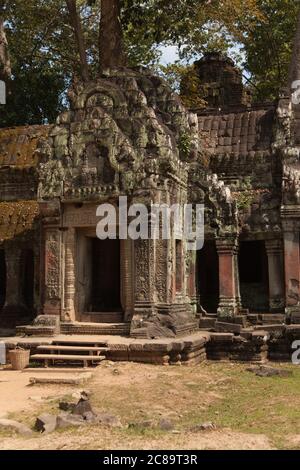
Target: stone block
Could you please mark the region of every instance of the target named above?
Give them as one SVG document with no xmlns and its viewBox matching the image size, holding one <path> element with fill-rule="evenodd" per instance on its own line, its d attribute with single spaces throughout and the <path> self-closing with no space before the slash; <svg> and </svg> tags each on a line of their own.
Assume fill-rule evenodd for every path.
<svg viewBox="0 0 300 470">
<path fill-rule="evenodd" d="M 233 342 L 234 333 L 211 333 L 210 337 L 212 342 Z"/>
<path fill-rule="evenodd" d="M 263 331 L 266 331 L 272 333 L 279 332 L 277 333 L 282 333 L 286 330 L 286 326 L 284 325 L 276 324 L 274 325 L 263 325 Z M 260 331 L 262 330 L 262 326 L 256 325 L 252 327 L 254 331 Z"/>
<path fill-rule="evenodd" d="M 233 323 L 217 321 L 215 324 L 215 328 L 216 332 L 225 332 L 237 334 L 240 334 L 242 329 L 242 325 Z"/>
<path fill-rule="evenodd" d="M 35 428 L 38 432 L 45 433 L 50 433 L 54 431 L 56 429 L 57 425 L 57 418 L 55 415 L 47 414 L 46 413 L 41 415 L 36 419 Z"/>
<path fill-rule="evenodd" d="M 216 322 L 216 318 L 212 318 L 202 317 L 199 321 L 199 328 L 207 328 L 209 329 L 214 328 Z"/>
<path fill-rule="evenodd" d="M 30 428 L 25 425 L 14 420 L 7 419 L 1 418 L 0 421 L 0 429 L 5 431 L 6 430 L 11 430 L 18 433 L 19 434 L 25 436 L 31 436 L 33 433 Z"/>
<path fill-rule="evenodd" d="M 261 313 L 260 318 L 263 324 L 283 324 L 285 321 L 285 315 L 283 314 L 262 314 Z"/>
<path fill-rule="evenodd" d="M 85 418 L 79 415 L 65 414 L 61 414 L 57 416 L 57 429 L 61 429 L 74 426 L 80 426 L 85 424 Z"/>
</svg>

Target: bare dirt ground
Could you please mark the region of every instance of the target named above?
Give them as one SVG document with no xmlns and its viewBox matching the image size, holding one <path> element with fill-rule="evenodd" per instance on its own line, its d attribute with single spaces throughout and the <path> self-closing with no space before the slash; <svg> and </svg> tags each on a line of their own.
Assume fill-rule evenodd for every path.
<svg viewBox="0 0 300 470">
<path fill-rule="evenodd" d="M 300 448 L 300 369 L 296 366 L 285 365 L 281 367 L 293 369 L 293 377 L 275 377 L 263 378 L 246 371 L 247 365 L 234 364 L 207 363 L 192 367 L 166 367 L 128 363 L 115 363 L 105 362 L 94 370 L 94 375 L 84 388 L 90 393 L 92 405 L 95 411 L 108 413 L 120 418 L 122 427 L 109 427 L 97 424 L 57 431 L 47 435 L 37 433 L 28 438 L 1 430 L 0 449 L 177 449 L 263 449 Z M 0 415 L 14 419 L 33 427 L 36 417 L 43 412 L 59 414 L 58 404 L 62 399 L 76 401 L 71 395 L 83 387 L 64 385 L 28 386 L 30 374 L 6 370 L 0 372 Z M 194 429 L 199 424 L 213 422 L 217 429 L 203 431 Z M 162 429 L 161 420 L 167 420 L 173 425 L 171 430 Z"/>
</svg>

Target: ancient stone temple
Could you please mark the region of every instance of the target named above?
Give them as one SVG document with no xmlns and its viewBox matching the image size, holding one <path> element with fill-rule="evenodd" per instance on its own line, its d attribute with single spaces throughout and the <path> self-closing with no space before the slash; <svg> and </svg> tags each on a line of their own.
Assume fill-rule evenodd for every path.
<svg viewBox="0 0 300 470">
<path fill-rule="evenodd" d="M 241 75 L 230 60 L 218 54 L 208 54 L 196 64 L 197 72 L 207 91 L 207 109 L 189 112 L 162 79 L 145 69 L 112 69 L 88 84 L 74 83 L 69 92 L 70 109 L 59 116 L 55 125 L 0 130 L 0 326 L 27 325 L 20 331 L 45 332 L 121 334 L 139 338 L 173 337 L 188 334 L 218 318 L 233 323 L 272 323 L 274 318 L 291 323 L 300 323 L 300 252 L 299 242 L 300 220 L 300 167 L 299 160 L 300 138 L 300 107 L 297 100 L 297 82 L 300 78 L 300 22 L 288 82 L 278 102 L 252 105 L 243 87 Z M 100 204 L 111 203 L 119 214 L 120 197 L 127 198 L 128 204 L 205 204 L 205 242 L 201 251 L 188 250 L 185 237 L 177 233 L 173 223 L 170 239 L 125 239 L 122 235 L 118 216 L 115 221 L 116 238 L 101 240 L 96 236 L 97 208 Z"/>
</svg>

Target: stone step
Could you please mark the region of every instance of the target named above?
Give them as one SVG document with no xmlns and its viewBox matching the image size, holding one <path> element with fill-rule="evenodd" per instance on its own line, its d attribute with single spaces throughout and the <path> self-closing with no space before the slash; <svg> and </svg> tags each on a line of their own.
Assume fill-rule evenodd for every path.
<svg viewBox="0 0 300 470">
<path fill-rule="evenodd" d="M 53 362 L 58 360 L 64 362 L 77 362 L 79 361 L 83 363 L 84 367 L 87 367 L 88 363 L 91 362 L 100 362 L 106 359 L 106 357 L 104 356 L 100 356 L 78 355 L 73 355 L 51 354 L 35 354 L 30 356 L 30 359 L 34 361 L 44 361 L 45 365 L 45 367 L 47 367 L 49 363 L 49 361 Z"/>
<path fill-rule="evenodd" d="M 89 353 L 96 352 L 107 352 L 109 348 L 102 347 L 88 346 L 84 346 L 76 345 L 78 346 L 68 345 L 40 345 L 35 349 L 39 350 L 50 351 L 64 351 L 91 352 Z"/>
<path fill-rule="evenodd" d="M 94 312 L 86 312 L 81 315 L 81 322 L 88 323 L 111 323 L 109 324 L 118 323 L 123 323 L 124 319 L 124 315 L 123 312 L 100 312 L 102 313 Z"/>
<path fill-rule="evenodd" d="M 130 329 L 130 324 L 126 323 L 81 323 L 61 323 L 61 334 L 68 334 L 87 335 L 85 334 L 94 335 L 112 335 L 125 336 L 129 335 Z"/>
<path fill-rule="evenodd" d="M 86 338 L 81 340 L 75 339 L 68 339 L 53 340 L 51 344 L 54 345 L 75 346 L 75 347 L 79 346 L 92 347 L 107 347 L 108 345 L 107 341 L 105 341 L 91 340 Z"/>
</svg>

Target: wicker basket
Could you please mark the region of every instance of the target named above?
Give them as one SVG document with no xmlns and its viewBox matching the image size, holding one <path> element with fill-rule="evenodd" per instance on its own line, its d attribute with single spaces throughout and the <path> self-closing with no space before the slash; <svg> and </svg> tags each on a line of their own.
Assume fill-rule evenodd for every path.
<svg viewBox="0 0 300 470">
<path fill-rule="evenodd" d="M 29 364 L 30 352 L 30 350 L 25 350 L 21 348 L 17 348 L 9 351 L 9 356 L 13 371 L 14 370 L 22 370 L 26 368 Z"/>
</svg>

